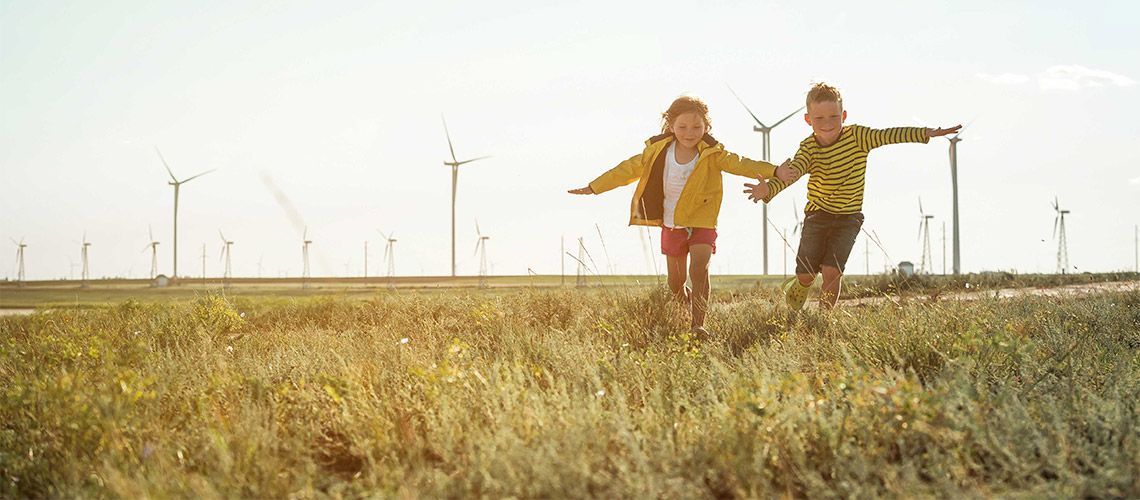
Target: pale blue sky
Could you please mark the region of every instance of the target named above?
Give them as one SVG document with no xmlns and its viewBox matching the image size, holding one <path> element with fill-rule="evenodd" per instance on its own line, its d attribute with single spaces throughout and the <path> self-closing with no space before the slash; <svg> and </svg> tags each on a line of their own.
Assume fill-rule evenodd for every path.
<svg viewBox="0 0 1140 500">
<path fill-rule="evenodd" d="M 559 273 L 561 236 L 569 249 L 582 237 L 602 272 L 652 273 L 641 229 L 626 227 L 632 186 L 589 198 L 566 194 L 633 154 L 659 129 L 659 113 L 680 93 L 697 94 L 711 106 L 713 134 L 731 151 L 759 159 L 762 142 L 750 119 L 724 86 L 728 82 L 763 120 L 774 121 L 799 107 L 812 78 L 828 78 L 844 88 L 848 122 L 874 126 L 971 123 L 958 150 L 963 271 L 1053 272 L 1056 262 L 1051 199 L 1066 207 L 1070 262 L 1079 270 L 1106 271 L 1134 268 L 1134 227 L 1140 223 L 1140 85 L 1140 38 L 1135 37 L 1136 2 L 910 2 L 720 2 L 710 7 L 693 2 L 564 2 L 550 7 L 530 2 L 20 2 L 0 1 L 0 237 L 25 240 L 28 279 L 79 276 L 79 239 L 87 232 L 92 276 L 145 276 L 149 270 L 147 226 L 155 230 L 162 273 L 171 272 L 172 188 L 153 147 L 159 147 L 178 177 L 219 169 L 183 186 L 179 211 L 179 274 L 201 275 L 202 244 L 206 245 L 208 275 L 220 275 L 218 229 L 232 241 L 234 275 L 294 276 L 301 274 L 301 235 L 261 178 L 268 174 L 293 203 L 310 229 L 314 275 L 362 275 L 365 240 L 369 242 L 369 275 L 381 273 L 383 245 L 376 229 L 395 232 L 397 275 L 450 273 L 450 168 L 440 115 L 445 113 L 459 159 L 493 154 L 493 158 L 461 166 L 457 214 L 458 273 L 477 274 L 474 219 L 488 236 L 487 255 L 495 274 Z M 924 145 L 895 145 L 872 152 L 866 190 L 866 228 L 878 233 L 892 261 L 920 261 L 918 198 L 935 217 L 930 231 L 936 272 L 942 269 L 941 224 L 950 218 L 950 188 L 946 140 Z M 761 211 L 740 193 L 745 179 L 726 175 L 714 274 L 759 274 Z M 772 132 L 773 159 L 789 157 L 811 129 L 797 116 Z M 780 228 L 794 225 L 792 198 L 803 209 L 803 180 L 775 199 L 768 216 Z M 783 270 L 782 241 L 769 233 L 769 272 Z M 15 245 L 0 253 L 0 275 L 15 278 Z M 865 272 L 862 236 L 848 265 L 849 273 Z M 869 260 L 873 272 L 884 268 L 882 253 L 872 245 Z M 662 266 L 654 231 L 652 254 Z"/>
</svg>

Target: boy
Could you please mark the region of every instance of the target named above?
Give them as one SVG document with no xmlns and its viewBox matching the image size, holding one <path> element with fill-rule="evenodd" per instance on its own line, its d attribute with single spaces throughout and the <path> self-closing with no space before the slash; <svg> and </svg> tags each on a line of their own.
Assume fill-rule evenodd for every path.
<svg viewBox="0 0 1140 500">
<path fill-rule="evenodd" d="M 884 129 L 873 129 L 859 125 L 843 126 L 846 116 L 839 89 L 827 83 L 815 83 L 807 94 L 805 120 L 812 128 L 813 134 L 802 141 L 790 167 L 800 174 L 809 173 L 808 190 L 804 224 L 796 259 L 796 276 L 784 283 L 783 288 L 787 304 L 794 310 L 802 308 L 808 291 L 818 273 L 822 273 L 820 306 L 831 310 L 840 295 L 842 273 L 864 218 L 861 212 L 867 156 L 870 150 L 883 145 L 907 142 L 928 143 L 930 138 L 956 133 L 962 125 L 946 128 L 901 127 Z M 765 186 L 762 178 L 758 184 L 745 184 L 749 199 L 767 203 L 790 184 L 773 177 Z"/>
</svg>

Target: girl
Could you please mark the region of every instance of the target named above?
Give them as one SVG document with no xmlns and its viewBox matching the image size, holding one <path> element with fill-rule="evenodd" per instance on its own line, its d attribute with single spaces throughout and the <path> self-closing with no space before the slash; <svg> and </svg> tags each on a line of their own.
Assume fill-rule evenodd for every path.
<svg viewBox="0 0 1140 500">
<path fill-rule="evenodd" d="M 587 187 L 569 190 L 571 194 L 597 194 L 638 181 L 631 206 L 630 225 L 662 226 L 661 249 L 668 262 L 668 285 L 675 296 L 692 318 L 691 333 L 707 334 L 703 326 L 708 306 L 710 257 L 715 253 L 716 223 L 722 199 L 721 171 L 752 178 L 765 179 L 778 173 L 781 178 L 794 176 L 786 161 L 779 167 L 763 161 L 755 161 L 730 153 L 707 132 L 711 129 L 707 105 L 695 97 L 681 96 L 662 115 L 662 134 L 648 139 L 643 152 L 628 159 L 592 181 Z M 685 287 L 687 266 L 692 289 Z"/>
</svg>

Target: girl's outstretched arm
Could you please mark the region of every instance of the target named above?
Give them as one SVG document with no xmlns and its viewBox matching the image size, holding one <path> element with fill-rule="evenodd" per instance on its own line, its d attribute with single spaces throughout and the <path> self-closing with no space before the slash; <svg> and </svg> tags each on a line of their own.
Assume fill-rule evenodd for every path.
<svg viewBox="0 0 1140 500">
<path fill-rule="evenodd" d="M 587 187 L 568 190 L 568 193 L 573 194 L 582 195 L 586 195 L 595 194 L 593 190 L 590 186 L 585 186 Z"/>
</svg>

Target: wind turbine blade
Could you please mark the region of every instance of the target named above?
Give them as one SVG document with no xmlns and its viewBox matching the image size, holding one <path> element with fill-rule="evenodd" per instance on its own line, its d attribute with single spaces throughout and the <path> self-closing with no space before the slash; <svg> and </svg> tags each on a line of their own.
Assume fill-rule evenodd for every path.
<svg viewBox="0 0 1140 500">
<path fill-rule="evenodd" d="M 1056 231 L 1058 226 L 1058 222 L 1060 215 L 1059 215 L 1055 217 L 1055 221 L 1053 233 L 1053 238 L 1056 238 Z"/>
<path fill-rule="evenodd" d="M 479 250 L 480 245 L 482 242 L 482 238 L 478 238 L 477 241 L 473 255 L 477 255 Z"/>
<path fill-rule="evenodd" d="M 920 215 L 925 215 L 922 205 L 921 201 L 921 197 L 919 197 L 918 200 L 920 211 Z"/>
<path fill-rule="evenodd" d="M 151 242 L 154 242 L 152 226 L 148 225 L 148 231 L 150 238 L 149 238 Z"/>
<path fill-rule="evenodd" d="M 726 86 L 732 94 L 740 103 L 746 110 L 749 114 L 760 126 L 764 128 L 769 128 L 764 125 L 748 107 L 744 102 L 726 82 Z"/>
<path fill-rule="evenodd" d="M 806 106 L 801 106 L 800 108 L 785 117 L 772 125 L 771 128 L 775 128 L 777 126 L 806 108 Z"/>
<path fill-rule="evenodd" d="M 178 181 L 165 161 L 164 157 L 162 156 L 160 151 L 158 149 L 155 145 L 155 150 L 171 178 L 173 182 L 178 183 Z"/>
<path fill-rule="evenodd" d="M 478 235 L 481 239 L 482 235 L 477 221 L 477 217 L 475 220 L 475 223 Z"/>
<path fill-rule="evenodd" d="M 202 176 L 211 172 L 215 171 L 217 169 L 210 169 L 212 170 L 205 171 L 196 175 L 193 176 L 182 181 L 179 183 L 185 183 L 198 177 Z"/>
<path fill-rule="evenodd" d="M 445 129 L 445 134 L 447 137 L 450 152 L 453 159 L 453 163 L 459 163 L 454 152 L 453 146 L 450 137 L 449 133 L 444 116 L 441 113 L 441 120 L 443 121 L 443 125 Z"/>
<path fill-rule="evenodd" d="M 223 242 L 227 241 L 226 240 L 223 233 L 222 233 L 219 228 L 219 235 Z"/>
<path fill-rule="evenodd" d="M 13 238 L 9 238 L 12 242 L 18 246 L 21 243 L 19 243 Z"/>
<path fill-rule="evenodd" d="M 916 238 L 916 242 L 917 241 L 921 240 L 923 223 L 920 219 L 920 222 L 918 230 L 918 234 Z"/>
<path fill-rule="evenodd" d="M 456 166 L 472 162 L 483 159 L 491 158 L 491 156 L 482 156 L 484 157 L 480 157 L 459 162 L 456 163 Z"/>
</svg>

